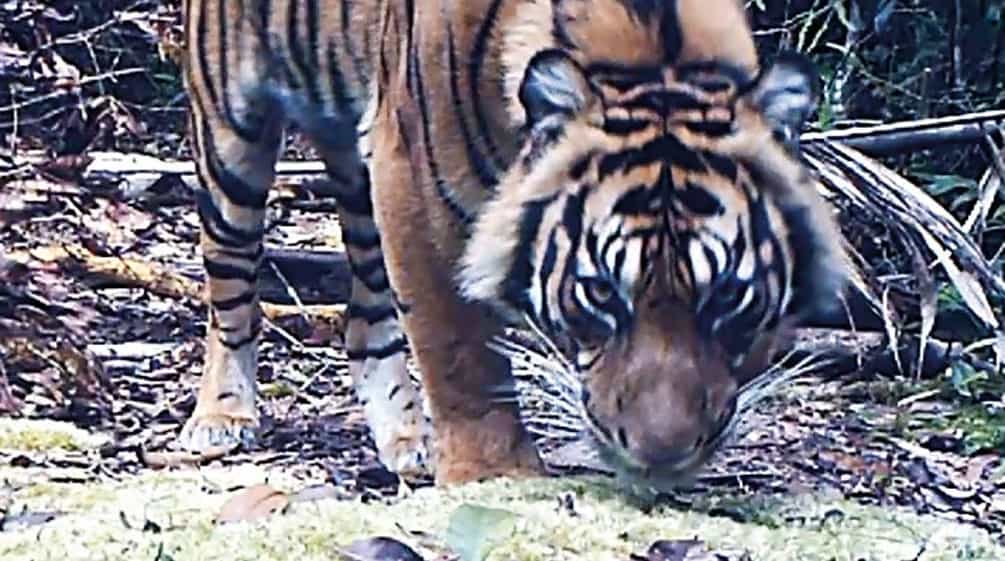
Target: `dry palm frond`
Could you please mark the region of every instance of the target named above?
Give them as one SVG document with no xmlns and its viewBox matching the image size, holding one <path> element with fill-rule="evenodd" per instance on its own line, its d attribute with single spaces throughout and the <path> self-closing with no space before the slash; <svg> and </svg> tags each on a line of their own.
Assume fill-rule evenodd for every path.
<svg viewBox="0 0 1005 561">
<path fill-rule="evenodd" d="M 960 223 L 944 208 L 923 190 L 889 168 L 851 148 L 834 142 L 818 141 L 804 146 L 803 156 L 807 164 L 818 174 L 826 196 L 849 213 L 871 223 L 884 225 L 890 235 L 888 242 L 896 246 L 911 266 L 911 276 L 918 281 L 918 288 L 926 292 L 920 299 L 922 329 L 921 346 L 927 342 L 934 315 L 934 287 L 929 269 L 934 263 L 941 267 L 968 309 L 988 331 L 1002 337 L 1003 315 L 990 302 L 1005 300 L 1005 280 Z M 889 279 L 883 280 L 870 273 L 862 262 L 856 264 L 856 275 L 869 280 L 853 285 L 865 294 L 884 320 L 891 345 L 900 331 L 886 298 Z M 928 256 L 922 256 L 920 245 L 927 249 Z"/>
</svg>

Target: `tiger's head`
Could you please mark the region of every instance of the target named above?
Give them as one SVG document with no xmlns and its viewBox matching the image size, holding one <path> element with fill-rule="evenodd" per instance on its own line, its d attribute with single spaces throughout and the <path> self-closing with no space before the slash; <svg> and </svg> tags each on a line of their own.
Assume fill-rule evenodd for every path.
<svg viewBox="0 0 1005 561">
<path fill-rule="evenodd" d="M 796 57 L 784 57 L 769 68 L 760 69 L 743 7 L 735 0 L 536 0 L 525 4 L 507 51 L 513 117 L 525 130 L 523 150 L 477 219 L 462 262 L 460 282 L 464 295 L 527 318 L 567 351 L 584 384 L 581 399 L 584 420 L 605 456 L 620 473 L 652 481 L 680 482 L 702 465 L 724 438 L 736 414 L 738 388 L 768 365 L 777 336 L 815 306 L 835 301 L 842 283 L 839 237 L 833 218 L 816 192 L 816 182 L 790 146 L 815 103 L 813 67 Z"/>
</svg>

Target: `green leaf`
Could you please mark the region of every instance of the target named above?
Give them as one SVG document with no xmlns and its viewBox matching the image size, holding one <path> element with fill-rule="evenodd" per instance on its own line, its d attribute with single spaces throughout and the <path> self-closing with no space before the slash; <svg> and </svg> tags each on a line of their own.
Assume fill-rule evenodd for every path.
<svg viewBox="0 0 1005 561">
<path fill-rule="evenodd" d="M 445 541 L 459 556 L 462 561 L 483 561 L 499 543 L 512 535 L 517 518 L 516 514 L 507 510 L 491 508 L 466 503 L 458 507 L 451 515 L 446 534 Z"/>
<path fill-rule="evenodd" d="M 943 195 L 952 191 L 961 189 L 968 190 L 976 190 L 977 186 L 976 182 L 972 179 L 954 175 L 917 173 L 918 178 L 927 181 L 925 189 L 930 195 L 935 196 Z"/>
<path fill-rule="evenodd" d="M 963 361 L 958 361 L 952 364 L 950 380 L 955 392 L 959 395 L 965 397 L 973 397 L 973 393 L 970 385 L 981 376 L 971 365 Z"/>
</svg>

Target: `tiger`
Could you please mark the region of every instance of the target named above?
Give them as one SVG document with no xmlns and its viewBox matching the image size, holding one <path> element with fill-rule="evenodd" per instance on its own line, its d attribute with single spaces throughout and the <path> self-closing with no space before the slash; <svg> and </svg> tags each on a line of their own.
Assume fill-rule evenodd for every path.
<svg viewBox="0 0 1005 561">
<path fill-rule="evenodd" d="M 190 135 L 198 180 L 195 196 L 208 297 L 204 365 L 194 410 L 177 436 L 185 450 L 228 449 L 255 441 L 259 425 L 256 399 L 257 343 L 263 330 L 256 276 L 262 263 L 265 203 L 288 126 L 294 125 L 316 146 L 330 178 L 352 277 L 344 343 L 350 374 L 381 464 L 403 476 L 431 476 L 437 485 L 550 473 L 514 400 L 511 362 L 492 345 L 513 324 L 535 329 L 561 349 L 583 382 L 579 405 L 589 438 L 616 472 L 652 481 L 681 481 L 704 465 L 731 432 L 739 389 L 768 365 L 780 339 L 807 314 L 836 300 L 844 280 L 837 222 L 792 141 L 811 114 L 819 93 L 812 65 L 804 55 L 789 54 L 762 66 L 745 7 L 732 0 L 185 0 L 184 81 L 190 102 Z M 409 378 L 409 355 L 420 373 L 419 385 Z"/>
</svg>

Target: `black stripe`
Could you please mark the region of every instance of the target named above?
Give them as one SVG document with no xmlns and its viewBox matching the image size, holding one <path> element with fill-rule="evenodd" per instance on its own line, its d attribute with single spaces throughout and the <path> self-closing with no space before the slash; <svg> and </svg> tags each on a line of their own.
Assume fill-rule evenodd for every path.
<svg viewBox="0 0 1005 561">
<path fill-rule="evenodd" d="M 238 119 L 233 110 L 231 100 L 232 95 L 230 85 L 230 70 L 231 64 L 228 37 L 230 31 L 229 27 L 232 23 L 240 27 L 244 22 L 244 18 L 238 18 L 237 23 L 222 15 L 225 7 L 221 1 L 221 16 L 218 23 L 219 44 L 218 66 L 220 77 L 220 95 L 222 99 L 222 111 L 226 122 L 238 137 L 248 143 L 255 143 L 260 141 L 264 131 L 264 126 L 260 120 L 257 127 L 246 127 L 242 120 Z M 259 117 L 250 113 L 244 117 Z M 237 29 L 238 35 L 241 29 Z M 242 95 L 241 91 L 236 95 Z M 239 58 L 242 53 L 238 53 Z"/>
<path fill-rule="evenodd" d="M 706 170 L 706 165 L 698 155 L 674 137 L 669 135 L 665 135 L 637 147 L 606 155 L 601 158 L 599 165 L 598 175 L 601 180 L 617 171 L 625 173 L 635 168 L 663 161 L 690 171 L 700 172 Z"/>
<path fill-rule="evenodd" d="M 651 121 L 641 119 L 610 117 L 605 116 L 603 126 L 603 131 L 610 134 L 618 136 L 625 136 L 642 131 L 652 125 Z"/>
<path fill-rule="evenodd" d="M 542 200 L 523 203 L 523 214 L 521 218 L 518 233 L 518 242 L 513 252 L 514 258 L 509 271 L 505 278 L 503 294 L 504 299 L 519 309 L 527 309 L 527 302 L 526 291 L 530 284 L 533 272 L 532 259 L 533 244 L 542 220 L 545 208 L 556 200 L 557 194 Z"/>
<path fill-rule="evenodd" d="M 345 78 L 339 65 L 334 38 L 330 38 L 328 42 L 326 55 L 329 72 L 331 76 L 332 88 L 337 111 L 348 111 L 353 110 L 355 102 L 353 98 L 348 95 L 348 90 Z"/>
<path fill-rule="evenodd" d="M 220 343 L 232 350 L 237 350 L 249 344 L 255 343 L 260 333 L 260 328 L 256 329 L 248 336 L 233 342 L 228 341 L 222 337 L 219 337 Z"/>
<path fill-rule="evenodd" d="M 219 300 L 212 300 L 211 303 L 214 308 L 219 311 L 229 311 L 245 305 L 251 304 L 258 293 L 254 290 L 249 290 L 230 298 Z"/>
<path fill-rule="evenodd" d="M 567 197 L 563 211 L 562 222 L 569 240 L 570 246 L 570 255 L 575 253 L 574 249 L 579 245 L 583 227 L 583 217 L 586 197 L 588 190 L 584 187 L 578 192 Z"/>
<path fill-rule="evenodd" d="M 394 384 L 388 394 L 388 399 L 391 400 L 399 393 L 402 388 L 401 384 Z"/>
<path fill-rule="evenodd" d="M 211 66 L 207 58 L 208 53 L 212 51 L 206 44 L 208 35 L 206 26 L 207 18 L 207 7 L 211 3 L 208 1 L 200 2 L 200 11 L 198 24 L 196 29 L 198 61 L 200 73 L 204 81 L 206 91 L 209 96 L 212 108 L 215 110 L 218 106 L 218 93 L 212 79 Z M 222 11 L 224 2 L 221 0 L 217 3 L 217 9 Z M 222 13 L 217 13 L 221 20 L 224 19 Z"/>
<path fill-rule="evenodd" d="M 658 236 L 664 233 L 663 226 L 661 225 L 652 225 L 654 226 L 645 227 L 629 230 L 623 233 L 623 237 L 626 241 L 635 238 L 641 238 Z"/>
<path fill-rule="evenodd" d="M 563 210 L 562 222 L 568 241 L 568 245 L 563 266 L 560 274 L 562 279 L 577 277 L 578 250 L 581 240 L 583 228 L 583 213 L 586 196 L 586 189 L 582 189 L 577 193 L 567 196 Z M 560 308 L 563 312 L 563 319 L 571 325 L 571 320 L 575 319 L 575 314 L 568 313 L 565 301 L 560 301 Z"/>
<path fill-rule="evenodd" d="M 613 268 L 612 275 L 616 282 L 620 284 L 624 265 L 627 255 L 627 248 L 623 247 L 615 254 L 615 262 Z"/>
<path fill-rule="evenodd" d="M 358 249 L 365 250 L 377 248 L 381 246 L 381 240 L 379 232 L 375 230 L 369 231 L 359 231 L 343 227 L 342 230 L 342 240 L 345 245 L 353 246 Z"/>
<path fill-rule="evenodd" d="M 260 190 L 258 190 L 228 169 L 221 159 L 216 149 L 214 140 L 208 126 L 203 126 L 203 152 L 209 174 L 213 184 L 217 186 L 226 197 L 229 203 L 246 208 L 257 209 L 264 209 L 267 198 L 269 185 Z"/>
<path fill-rule="evenodd" d="M 586 174 L 593 159 L 596 154 L 592 149 L 591 151 L 577 160 L 570 166 L 569 171 L 570 180 L 578 181 Z"/>
<path fill-rule="evenodd" d="M 479 28 L 470 54 L 468 83 L 469 87 L 469 96 L 472 103 L 479 135 L 485 142 L 490 159 L 494 162 L 497 168 L 505 168 L 506 164 L 500 158 L 496 147 L 493 142 L 490 128 L 487 123 L 482 104 L 484 100 L 479 89 L 482 83 L 480 77 L 484 62 L 488 52 L 488 46 L 503 0 L 493 0 L 486 13 Z"/>
<path fill-rule="evenodd" d="M 586 232 L 585 246 L 588 254 L 594 263 L 595 265 L 603 260 L 602 255 L 598 250 L 599 242 L 597 234 L 591 229 Z M 597 269 L 602 268 L 598 266 Z"/>
<path fill-rule="evenodd" d="M 307 28 L 307 60 L 309 71 L 307 78 L 307 85 L 313 100 L 318 103 L 321 97 L 320 90 L 320 85 L 318 82 L 320 63 L 319 58 L 321 49 L 318 36 L 320 23 L 318 0 L 306 0 L 307 4 L 307 9 L 306 18 L 304 23 Z"/>
<path fill-rule="evenodd" d="M 738 168 L 736 162 L 729 158 L 710 152 L 704 151 L 702 155 L 707 165 L 720 175 L 727 178 L 732 182 L 736 181 L 738 173 Z"/>
<path fill-rule="evenodd" d="M 393 306 L 384 304 L 368 305 L 350 302 L 346 313 L 348 319 L 361 319 L 370 325 L 396 317 L 396 311 Z"/>
<path fill-rule="evenodd" d="M 307 78 L 309 74 L 309 69 L 306 62 L 302 44 L 300 42 L 298 24 L 299 16 L 300 0 L 288 0 L 287 42 L 291 61 L 295 67 L 299 70 L 301 77 Z M 296 77 L 289 73 L 288 78 L 290 87 L 297 90 L 301 87 Z M 318 92 L 312 87 L 309 94 L 312 100 L 317 101 L 317 96 Z"/>
<path fill-rule="evenodd" d="M 346 352 L 348 361 L 361 361 L 371 359 L 384 360 L 407 350 L 407 341 L 403 336 L 399 336 L 385 345 L 379 347 L 356 350 L 350 349 Z"/>
<path fill-rule="evenodd" d="M 414 95 L 419 105 L 422 134 L 427 164 L 435 186 L 437 194 L 443 203 L 465 227 L 471 225 L 474 219 L 468 212 L 453 199 L 454 191 L 446 183 L 445 179 L 441 176 L 439 166 L 434 153 L 433 144 L 430 128 L 430 117 L 428 103 L 425 93 L 419 59 L 417 52 L 412 51 L 409 58 L 409 75 L 413 78 L 415 89 Z"/>
<path fill-rule="evenodd" d="M 258 0 L 259 23 L 261 26 L 260 39 L 266 41 L 265 46 L 267 50 L 269 46 L 268 43 L 269 35 L 268 31 L 271 17 L 271 0 Z"/>
<path fill-rule="evenodd" d="M 233 126 L 238 135 L 242 136 L 237 125 L 237 121 L 234 117 L 230 101 L 229 78 L 229 69 L 230 63 L 228 55 L 228 27 L 231 23 L 229 17 L 225 17 L 225 6 L 223 1 L 219 2 L 220 15 L 218 23 L 218 38 L 219 42 L 218 59 L 218 68 L 220 75 L 220 83 L 223 111 L 229 124 Z"/>
<path fill-rule="evenodd" d="M 671 111 L 688 110 L 704 110 L 710 108 L 709 104 L 688 93 L 669 90 L 654 90 L 640 93 L 626 100 L 621 101 L 611 107 L 623 109 L 627 111 L 638 110 L 651 110 L 663 115 Z"/>
<path fill-rule="evenodd" d="M 659 189 L 651 189 L 644 185 L 638 185 L 623 193 L 617 200 L 613 208 L 613 213 L 616 214 L 632 216 L 645 215 L 649 215 L 653 213 L 652 204 L 659 199 L 661 194 Z"/>
<path fill-rule="evenodd" d="M 376 257 L 366 258 L 358 261 L 350 258 L 350 267 L 352 274 L 358 278 L 364 278 L 369 277 L 376 273 L 383 272 L 384 263 L 382 254 L 378 254 Z"/>
<path fill-rule="evenodd" d="M 623 225 L 623 221 L 619 225 L 616 232 L 606 238 L 600 250 L 600 255 L 606 256 L 614 242 L 621 238 Z"/>
<path fill-rule="evenodd" d="M 369 173 L 365 171 L 360 177 L 361 183 L 360 187 L 346 192 L 337 192 L 336 199 L 340 212 L 354 214 L 360 216 L 373 217 L 374 211 L 372 204 Z"/>
<path fill-rule="evenodd" d="M 448 21 L 447 30 L 448 71 L 450 79 L 450 92 L 454 115 L 460 129 L 462 138 L 469 161 L 483 187 L 488 188 L 494 187 L 497 182 L 496 174 L 485 157 L 476 146 L 466 119 L 458 81 L 460 72 L 457 61 L 456 50 L 452 28 Z"/>
<path fill-rule="evenodd" d="M 353 0 L 344 0 L 340 3 L 341 13 L 341 30 L 342 44 L 345 51 L 351 62 L 358 81 L 365 83 L 368 74 L 365 69 L 363 60 L 356 51 L 353 44 L 351 12 L 353 5 Z M 364 46 L 367 53 L 369 42 L 369 30 L 370 26 L 364 23 Z"/>
<path fill-rule="evenodd" d="M 412 61 L 418 61 L 418 45 L 414 35 L 414 5 L 412 0 L 405 0 L 406 4 L 405 6 L 406 28 L 403 34 L 405 42 L 405 50 L 407 59 L 409 63 L 408 71 L 406 73 L 406 89 L 410 95 L 414 95 L 415 91 L 415 87 L 414 80 L 418 78 L 419 69 L 418 64 L 412 65 Z"/>
<path fill-rule="evenodd" d="M 538 274 L 539 290 L 538 291 L 541 308 L 538 312 L 542 323 L 547 330 L 554 330 L 555 326 L 550 310 L 548 294 L 548 281 L 554 271 L 557 260 L 557 242 L 556 238 L 558 230 L 558 226 L 551 230 L 540 268 Z"/>
<path fill-rule="evenodd" d="M 353 278 L 361 283 L 372 293 L 378 294 L 389 289 L 390 287 L 387 275 L 382 268 L 379 275 L 367 276 L 361 276 L 353 273 Z"/>
<path fill-rule="evenodd" d="M 717 216 L 725 213 L 725 208 L 716 196 L 707 189 L 689 180 L 685 183 L 685 188 L 677 190 L 671 191 L 673 198 L 682 203 L 686 210 L 691 213 L 701 216 Z"/>
<path fill-rule="evenodd" d="M 259 224 L 254 230 L 246 230 L 233 225 L 226 221 L 212 199 L 210 193 L 205 189 L 197 189 L 195 195 L 198 215 L 204 231 L 216 243 L 225 246 L 245 246 L 260 241 L 263 235 L 263 229 Z M 200 179 L 202 183 L 206 183 L 200 173 Z"/>
<path fill-rule="evenodd" d="M 258 263 L 263 254 L 264 250 L 264 245 L 258 242 L 251 251 L 243 251 L 230 247 L 219 247 L 215 250 L 221 255 L 233 259 L 242 259 Z"/>
<path fill-rule="evenodd" d="M 659 66 L 641 65 L 629 65 L 612 62 L 595 62 L 586 66 L 585 71 L 586 77 L 599 81 L 609 82 L 611 81 L 620 82 L 624 85 L 632 84 L 625 90 L 647 83 L 663 81 L 663 71 Z M 611 83 L 617 89 L 622 89 Z"/>
<path fill-rule="evenodd" d="M 732 63 L 721 60 L 706 60 L 693 62 L 681 65 L 677 69 L 678 78 L 682 81 L 692 83 L 712 92 L 721 91 L 723 87 L 728 88 L 730 82 L 736 85 L 739 91 L 745 90 L 753 79 L 746 70 Z M 715 75 L 722 78 L 713 83 L 701 75 Z"/>
<path fill-rule="evenodd" d="M 732 121 L 702 121 L 700 122 L 686 122 L 684 127 L 693 132 L 702 135 L 713 137 L 720 137 L 725 136 L 733 132 L 734 124 Z"/>
<path fill-rule="evenodd" d="M 212 278 L 218 280 L 243 280 L 249 283 L 254 283 L 257 279 L 257 271 L 248 271 L 232 264 L 222 263 L 214 260 L 208 257 L 203 258 L 204 269 L 207 275 Z"/>
</svg>

